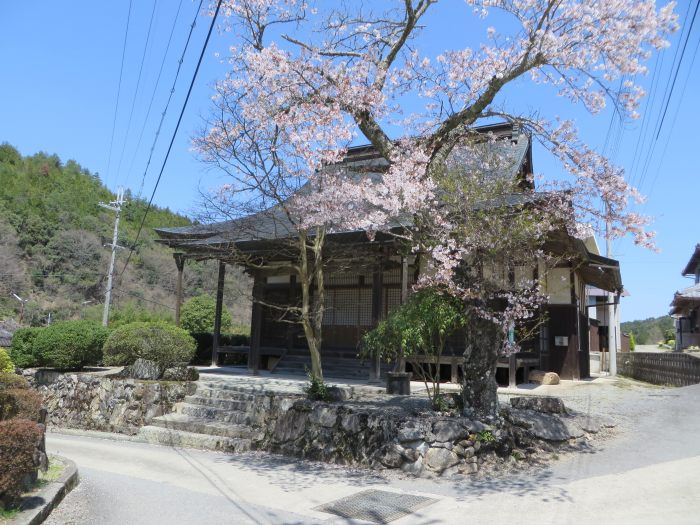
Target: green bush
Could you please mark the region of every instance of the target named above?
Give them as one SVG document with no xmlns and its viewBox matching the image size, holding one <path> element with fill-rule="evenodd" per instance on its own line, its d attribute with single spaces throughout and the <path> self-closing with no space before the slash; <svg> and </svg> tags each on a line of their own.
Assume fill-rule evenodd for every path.
<svg viewBox="0 0 700 525">
<path fill-rule="evenodd" d="M 635 338 L 634 333 L 630 333 L 629 336 L 629 343 L 630 351 L 634 351 L 636 347 L 636 342 Z"/>
<path fill-rule="evenodd" d="M 17 367 L 25 368 L 41 366 L 40 360 L 34 349 L 34 341 L 43 328 L 20 328 L 14 333 L 10 348 L 10 355 L 12 360 Z"/>
<path fill-rule="evenodd" d="M 213 332 L 215 315 L 216 303 L 213 297 L 206 295 L 202 295 L 190 299 L 183 304 L 180 317 L 180 324 L 182 328 L 190 332 Z M 224 305 L 222 310 L 221 323 L 221 330 L 226 332 L 232 325 L 232 319 L 230 313 Z"/>
<path fill-rule="evenodd" d="M 122 326 L 113 331 L 107 339 L 103 348 L 105 364 L 113 366 L 129 366 L 138 358 L 154 361 L 160 366 L 161 374 L 167 368 L 178 365 L 185 365 L 189 363 L 195 354 L 196 346 L 195 340 L 183 329 L 165 323 L 146 323 L 138 322 Z"/>
<path fill-rule="evenodd" d="M 79 369 L 87 365 L 95 365 L 100 363 L 102 358 L 102 347 L 108 335 L 108 330 L 97 323 L 91 321 L 79 320 L 77 321 L 66 321 L 53 324 L 41 330 L 34 341 L 34 350 L 39 359 L 40 365 L 62 369 Z"/>
<path fill-rule="evenodd" d="M 0 391 L 8 389 L 25 389 L 29 388 L 27 380 L 22 376 L 18 375 L 14 373 L 10 373 L 0 372 Z"/>
<path fill-rule="evenodd" d="M 13 373 L 15 369 L 15 366 L 9 355 L 8 351 L 4 348 L 0 348 L 0 372 Z"/>
</svg>

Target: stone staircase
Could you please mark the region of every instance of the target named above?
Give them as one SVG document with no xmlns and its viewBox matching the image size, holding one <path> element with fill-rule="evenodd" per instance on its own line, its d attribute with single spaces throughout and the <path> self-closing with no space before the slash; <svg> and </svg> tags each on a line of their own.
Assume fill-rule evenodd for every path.
<svg viewBox="0 0 700 525">
<path fill-rule="evenodd" d="M 332 350 L 324 349 L 322 353 L 322 361 L 324 378 L 365 380 L 369 379 L 371 360 L 357 357 L 357 350 L 336 349 Z M 310 357 L 307 349 L 291 349 L 282 359 L 275 369 L 275 374 L 283 374 L 304 375 L 311 367 Z M 382 378 L 391 369 L 391 365 L 382 362 L 381 369 Z"/>
<path fill-rule="evenodd" d="M 253 392 L 248 388 L 211 380 L 199 380 L 195 393 L 174 406 L 174 412 L 153 418 L 150 425 L 141 428 L 138 435 L 140 439 L 149 443 L 172 446 L 197 448 L 230 452 L 241 452 L 250 450 L 253 440 L 261 436 L 266 410 L 269 409 L 271 398 L 264 392 Z"/>
</svg>

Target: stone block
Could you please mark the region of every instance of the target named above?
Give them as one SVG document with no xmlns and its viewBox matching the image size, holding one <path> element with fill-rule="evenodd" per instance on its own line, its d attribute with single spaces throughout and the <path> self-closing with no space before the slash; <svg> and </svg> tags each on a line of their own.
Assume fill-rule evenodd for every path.
<svg viewBox="0 0 700 525">
<path fill-rule="evenodd" d="M 315 406 L 309 417 L 309 422 L 312 424 L 330 428 L 336 424 L 338 417 L 337 408 L 329 406 Z"/>
<path fill-rule="evenodd" d="M 458 420 L 445 420 L 441 421 L 438 421 L 433 424 L 432 431 L 436 441 L 449 441 L 451 442 L 460 440 L 468 436 L 469 432 L 463 422 Z"/>
<path fill-rule="evenodd" d="M 452 451 L 442 448 L 431 448 L 425 453 L 424 462 L 427 467 L 435 471 L 440 472 L 460 462 L 460 458 Z"/>
<path fill-rule="evenodd" d="M 398 434 L 398 440 L 402 442 L 408 441 L 424 440 L 427 433 L 431 430 L 428 422 L 414 420 L 410 420 L 404 422 L 399 429 Z"/>
<path fill-rule="evenodd" d="M 533 383 L 536 383 L 544 385 L 557 385 L 560 383 L 560 379 L 558 375 L 554 372 L 545 372 L 538 370 L 530 370 L 528 380 Z"/>
<path fill-rule="evenodd" d="M 582 428 L 573 420 L 566 417 L 560 417 L 554 414 L 543 413 L 530 410 L 511 410 L 511 418 L 515 424 L 525 427 L 538 438 L 550 441 L 565 441 L 571 439 L 580 437 L 584 434 Z"/>
<path fill-rule="evenodd" d="M 423 457 L 419 457 L 415 462 L 407 462 L 402 464 L 400 468 L 405 473 L 416 476 L 421 476 L 424 468 L 423 463 Z"/>
<path fill-rule="evenodd" d="M 359 433 L 362 429 L 362 417 L 358 414 L 345 414 L 341 416 L 341 428 L 345 431 L 349 433 L 354 434 Z"/>
<path fill-rule="evenodd" d="M 566 414 L 566 408 L 561 398 L 548 396 L 521 396 L 517 397 L 511 397 L 510 402 L 512 407 L 517 409 L 528 410 L 533 410 L 544 413 L 561 414 Z"/>
<path fill-rule="evenodd" d="M 386 467 L 391 468 L 399 468 L 404 463 L 403 448 L 397 444 L 388 444 L 380 454 L 378 457 L 379 462 Z"/>
</svg>

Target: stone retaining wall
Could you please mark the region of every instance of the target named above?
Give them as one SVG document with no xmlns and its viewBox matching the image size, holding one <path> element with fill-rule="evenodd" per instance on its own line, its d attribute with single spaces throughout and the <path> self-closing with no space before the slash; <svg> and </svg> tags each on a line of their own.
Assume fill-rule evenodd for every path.
<svg viewBox="0 0 700 525">
<path fill-rule="evenodd" d="M 545 403 L 527 402 L 504 412 L 506 417 L 497 428 L 462 417 L 451 417 L 430 413 L 412 414 L 380 407 L 366 408 L 351 402 L 328 404 L 299 399 L 259 395 L 250 405 L 251 414 L 255 415 L 260 431 L 253 443 L 254 448 L 291 456 L 335 463 L 360 465 L 365 467 L 400 469 L 409 474 L 426 477 L 476 473 L 484 462 L 495 461 L 497 456 L 523 458 L 560 444 L 567 444 L 613 424 L 596 418 L 570 413 L 557 398 L 557 411 Z"/>
<path fill-rule="evenodd" d="M 196 387 L 194 383 L 184 382 L 163 382 L 105 378 L 83 373 L 61 373 L 53 371 L 28 369 L 22 374 L 28 379 L 32 387 L 36 388 L 44 397 L 44 405 L 48 412 L 47 422 L 49 426 L 113 432 L 133 435 L 137 433 L 140 427 L 149 424 L 152 418 L 170 412 L 174 404 L 195 391 Z"/>
<path fill-rule="evenodd" d="M 487 429 L 483 424 L 463 418 L 453 418 L 425 415 L 419 417 L 393 413 L 377 408 L 365 409 L 349 404 L 336 404 L 314 403 L 307 400 L 282 399 L 278 398 L 267 402 L 260 400 L 256 404 L 265 403 L 270 408 L 262 419 L 261 433 L 254 443 L 255 448 L 286 455 L 327 462 L 374 467 L 399 468 L 411 474 L 442 474 L 446 471 L 477 472 L 477 455 L 482 443 L 479 433 Z"/>
<path fill-rule="evenodd" d="M 689 354 L 670 352 L 636 352 L 630 353 L 618 354 L 618 373 L 631 378 L 659 385 L 684 386 L 700 383 L 700 358 Z"/>
</svg>

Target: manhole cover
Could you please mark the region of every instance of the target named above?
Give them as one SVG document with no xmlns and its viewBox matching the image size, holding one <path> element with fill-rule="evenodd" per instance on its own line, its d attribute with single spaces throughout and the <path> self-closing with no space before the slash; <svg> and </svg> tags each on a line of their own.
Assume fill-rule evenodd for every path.
<svg viewBox="0 0 700 525">
<path fill-rule="evenodd" d="M 375 523 L 387 523 L 407 515 L 415 511 L 438 501 L 434 498 L 370 489 L 317 507 L 313 510 L 334 514 L 345 518 L 363 520 Z"/>
</svg>

